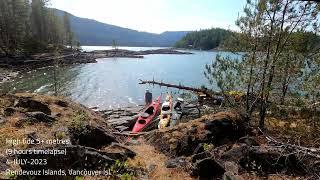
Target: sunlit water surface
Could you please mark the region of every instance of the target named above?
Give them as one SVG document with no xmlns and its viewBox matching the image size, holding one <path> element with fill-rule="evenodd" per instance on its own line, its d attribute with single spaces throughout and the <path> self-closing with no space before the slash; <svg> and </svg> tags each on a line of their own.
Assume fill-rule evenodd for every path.
<svg viewBox="0 0 320 180">
<path fill-rule="evenodd" d="M 97 59 L 98 63 L 76 65 L 61 67 L 57 68 L 58 80 L 57 86 L 60 95 L 66 96 L 89 107 L 97 107 L 101 109 L 113 108 L 123 106 L 132 106 L 144 103 L 144 93 L 147 88 L 153 93 L 155 97 L 162 93 L 171 92 L 174 94 L 179 94 L 183 92 L 175 89 L 148 85 L 139 85 L 139 79 L 148 80 L 154 80 L 177 84 L 182 84 L 186 86 L 199 87 L 202 85 L 212 86 L 210 87 L 217 90 L 216 85 L 209 85 L 203 73 L 206 64 L 212 63 L 218 53 L 225 55 L 232 54 L 225 52 L 201 51 L 190 51 L 195 54 L 187 55 L 146 55 L 143 59 L 125 58 L 111 58 Z M 31 92 L 47 94 L 53 94 L 54 88 L 53 67 L 48 67 L 31 71 L 23 74 L 13 82 L 0 85 L 0 89 L 15 92 Z M 110 49 L 110 46 L 84 46 L 83 50 L 88 51 L 106 49 Z M 121 47 L 121 49 L 137 50 L 158 49 L 154 47 Z"/>
</svg>

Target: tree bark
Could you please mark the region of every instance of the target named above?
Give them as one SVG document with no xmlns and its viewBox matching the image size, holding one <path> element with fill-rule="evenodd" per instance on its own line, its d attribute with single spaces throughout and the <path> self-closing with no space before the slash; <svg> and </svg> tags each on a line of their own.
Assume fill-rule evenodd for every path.
<svg viewBox="0 0 320 180">
<path fill-rule="evenodd" d="M 266 109 L 266 105 L 267 101 L 265 95 L 265 81 L 268 65 L 269 59 L 270 61 L 270 57 L 272 42 L 272 38 L 274 26 L 276 11 L 274 10 L 271 21 L 270 29 L 269 34 L 267 50 L 267 53 L 263 68 L 262 80 L 261 85 L 261 95 L 260 112 L 259 114 L 260 118 L 259 122 L 259 126 L 263 131 L 264 129 L 264 124 Z"/>
<path fill-rule="evenodd" d="M 255 44 L 252 57 L 250 60 L 251 60 L 250 65 L 250 69 L 249 82 L 247 88 L 246 104 L 246 110 L 248 115 L 251 116 L 251 109 L 249 103 L 249 99 L 251 86 L 252 80 L 253 70 L 255 55 L 257 47 L 257 44 Z"/>
</svg>

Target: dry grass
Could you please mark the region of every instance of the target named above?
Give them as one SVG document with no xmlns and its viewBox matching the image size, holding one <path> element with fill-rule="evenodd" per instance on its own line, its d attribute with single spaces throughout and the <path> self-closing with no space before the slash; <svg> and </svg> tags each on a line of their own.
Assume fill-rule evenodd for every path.
<svg viewBox="0 0 320 180">
<path fill-rule="evenodd" d="M 21 119 L 25 118 L 23 113 L 17 112 L 12 115 L 13 116 L 7 117 L 6 123 L 0 125 L 0 152 L 2 153 L 11 145 L 7 145 L 5 140 L 9 138 L 12 139 L 20 139 L 27 138 L 27 135 L 32 132 L 35 132 L 39 139 L 47 140 L 48 139 L 55 139 L 55 131 L 61 128 L 65 128 L 69 126 L 73 118 L 76 111 L 81 111 L 84 115 L 85 118 L 90 124 L 97 123 L 104 125 L 102 118 L 98 116 L 80 104 L 74 103 L 66 99 L 59 97 L 55 97 L 40 95 L 25 93 L 20 93 L 13 96 L 0 96 L 0 116 L 3 112 L 3 109 L 12 105 L 13 102 L 12 97 L 18 98 L 19 97 L 28 97 L 34 100 L 39 101 L 48 105 L 53 115 L 59 114 L 60 115 L 55 117 L 57 121 L 54 122 L 51 126 L 45 123 L 35 123 L 31 124 L 26 122 L 20 127 L 15 124 Z M 68 107 L 62 107 L 54 103 L 58 100 L 66 101 L 68 103 Z M 18 147 L 21 148 L 27 148 L 25 147 Z"/>
<path fill-rule="evenodd" d="M 305 179 L 301 177 L 297 177 L 285 175 L 273 174 L 272 174 L 268 175 L 269 176 L 263 178 L 264 179 L 267 180 L 298 180 Z M 246 180 L 261 180 L 262 178 L 260 176 L 257 175 L 253 173 L 244 173 L 240 175 L 242 176 L 241 177 Z"/>
<path fill-rule="evenodd" d="M 58 138 L 65 138 L 68 134 L 62 134 L 64 129 L 66 129 L 72 120 L 74 116 L 74 112 L 79 111 L 84 113 L 88 123 L 92 124 L 95 123 L 100 125 L 105 126 L 101 117 L 97 116 L 94 112 L 92 112 L 80 104 L 74 103 L 66 99 L 59 97 L 55 97 L 25 93 L 19 93 L 21 94 L 9 95 L 4 95 L 0 96 L 0 115 L 3 115 L 3 112 L 6 107 L 12 107 L 14 100 L 20 97 L 27 97 L 45 104 L 47 104 L 51 111 L 51 115 L 55 117 L 56 121 L 51 125 L 43 122 L 38 123 L 34 123 L 19 121 L 26 118 L 23 110 L 15 108 L 18 111 L 9 117 L 6 117 L 7 121 L 3 124 L 0 125 L 0 154 L 6 157 L 6 149 L 13 148 L 12 144 L 8 144 L 5 139 L 17 139 L 21 140 L 27 138 L 29 134 L 35 132 L 37 137 L 41 140 L 50 140 Z M 62 107 L 56 104 L 57 100 L 61 101 L 65 101 L 68 105 L 67 107 Z M 23 149 L 30 148 L 31 146 L 21 144 L 13 147 L 19 149 Z M 41 144 L 32 147 L 40 147 L 51 146 L 46 144 Z M 15 170 L 17 168 L 10 165 L 10 169 Z M 60 132 L 60 136 L 58 137 L 56 135 L 57 132 Z M 18 121 L 21 126 L 16 126 Z M 0 175 L 0 179 L 5 177 Z"/>
<path fill-rule="evenodd" d="M 319 132 L 320 128 L 311 124 L 308 120 L 299 118 L 291 119 L 284 120 L 271 117 L 266 118 L 266 127 L 268 130 L 267 132 L 272 136 L 273 136 L 285 142 L 287 142 L 304 146 L 307 146 L 320 147 L 320 136 Z"/>
<path fill-rule="evenodd" d="M 161 180 L 167 180 L 171 179 L 180 180 L 185 180 L 192 179 L 188 173 L 184 172 L 184 170 L 177 168 L 173 168 L 169 169 L 165 167 L 165 163 L 168 159 L 165 155 L 155 150 L 153 146 L 145 144 L 142 139 L 139 139 L 141 145 L 134 145 L 130 147 L 133 150 L 137 153 L 137 156 L 129 161 L 129 165 L 135 167 L 144 167 L 142 168 L 147 169 L 151 166 L 156 165 L 155 169 L 148 174 L 148 178 L 152 179 Z"/>
<path fill-rule="evenodd" d="M 5 127 L 5 126 L 0 128 L 0 135 L 1 133 L 0 140 L 0 152 L 1 154 L 5 154 L 5 150 L 9 148 L 12 148 L 12 145 L 7 143 L 6 144 L 6 140 L 13 139 L 22 139 L 24 136 L 24 132 L 23 132 L 16 128 L 12 127 Z M 14 146 L 17 148 L 25 148 L 25 147 L 21 145 L 19 146 Z"/>
</svg>

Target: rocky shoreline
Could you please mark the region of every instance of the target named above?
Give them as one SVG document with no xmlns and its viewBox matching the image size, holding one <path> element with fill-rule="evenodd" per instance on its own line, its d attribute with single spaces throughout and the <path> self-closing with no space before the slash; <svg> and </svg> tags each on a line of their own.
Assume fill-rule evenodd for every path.
<svg viewBox="0 0 320 180">
<path fill-rule="evenodd" d="M 2 68 L 0 68 L 0 84 L 6 82 L 11 81 L 9 80 L 13 79 L 18 76 L 19 72 L 6 69 Z"/>
<path fill-rule="evenodd" d="M 103 58 L 142 58 L 146 55 L 155 54 L 180 54 L 182 55 L 193 54 L 189 52 L 178 51 L 173 49 L 159 49 L 153 50 L 135 51 L 120 49 L 114 49 L 112 50 L 97 50 L 89 52 L 84 52 L 76 51 L 74 52 L 66 51 L 58 55 L 51 53 L 43 53 L 30 56 L 3 57 L 0 57 L 0 83 L 6 82 L 17 76 L 19 73 L 19 71 L 27 71 L 31 69 L 55 65 L 69 65 L 74 64 L 97 63 L 96 59 Z"/>
<path fill-rule="evenodd" d="M 97 111 L 106 121 L 113 129 L 119 132 L 127 131 L 132 129 L 134 125 L 139 114 L 143 108 L 143 104 L 138 106 L 128 107 L 124 107 L 115 109 L 99 110 Z M 215 113 L 220 111 L 229 110 L 218 107 L 202 106 L 201 106 L 194 104 L 187 104 L 185 109 L 183 113 L 182 119 L 178 122 L 176 123 L 184 123 L 197 118 L 201 117 L 202 115 Z M 152 129 L 156 129 L 156 125 L 149 128 L 151 131 Z"/>
<path fill-rule="evenodd" d="M 173 127 L 160 130 L 156 129 L 139 134 L 134 137 L 128 138 L 129 134 L 122 133 L 116 127 L 121 125 L 128 127 L 134 118 L 139 112 L 143 106 L 100 111 L 93 111 L 80 104 L 71 101 L 62 97 L 55 97 L 43 95 L 25 93 L 23 94 L 10 94 L 0 95 L 0 155 L 0 172 L 7 169 L 28 171 L 42 169 L 61 170 L 67 173 L 69 169 L 82 170 L 80 169 L 93 170 L 110 169 L 112 178 L 120 179 L 125 176 L 140 179 L 156 179 L 160 177 L 167 179 L 257 179 L 269 177 L 278 177 L 284 179 L 289 179 L 294 177 L 305 178 L 318 177 L 320 165 L 316 160 L 320 153 L 318 149 L 299 146 L 281 142 L 261 133 L 248 124 L 249 120 L 245 115 L 235 111 L 224 109 L 218 109 L 214 107 L 200 107 L 189 105 L 191 110 L 199 108 L 202 117 L 195 113 L 190 113 L 190 118 L 186 118 L 183 122 Z M 21 154 L 16 156 L 6 155 L 6 149 L 15 148 L 23 150 L 42 150 L 40 149 L 67 151 L 67 155 L 29 155 Z M 56 140 L 57 144 L 32 144 L 25 146 L 20 146 L 15 143 L 10 144 L 6 139 L 25 139 L 29 141 L 42 140 Z M 28 164 L 23 164 L 16 166 L 5 162 L 16 160 L 29 159 L 47 159 L 47 164 L 43 166 L 35 166 Z M 0 178 L 9 179 L 9 177 L 0 174 Z M 44 178 L 46 176 L 39 176 L 35 179 Z M 18 175 L 18 179 L 27 177 Z M 303 151 L 303 159 L 299 154 Z M 106 178 L 102 174 L 99 178 Z M 56 175 L 51 177 L 61 178 Z"/>
<path fill-rule="evenodd" d="M 6 57 L 0 57 L 0 67 L 4 68 L 15 67 L 28 66 L 41 65 L 43 66 L 55 64 L 72 64 L 91 63 L 95 63 L 97 58 L 119 58 L 123 57 L 132 58 L 143 58 L 144 55 L 157 54 L 193 54 L 189 52 L 178 51 L 173 49 L 160 49 L 150 50 L 136 51 L 121 49 L 113 49 L 111 50 L 96 50 L 88 52 L 82 52 L 78 51 L 72 52 L 65 52 L 58 55 L 51 53 L 44 53 L 28 56 Z"/>
<path fill-rule="evenodd" d="M 143 55 L 160 54 L 193 54 L 189 52 L 178 51 L 173 49 L 162 49 L 148 50 L 136 51 L 121 49 L 114 49 L 110 50 L 96 50 L 88 53 L 94 54 L 94 56 L 96 56 L 104 58 L 115 58 L 119 57 L 136 58 L 142 58 L 145 56 Z"/>
</svg>

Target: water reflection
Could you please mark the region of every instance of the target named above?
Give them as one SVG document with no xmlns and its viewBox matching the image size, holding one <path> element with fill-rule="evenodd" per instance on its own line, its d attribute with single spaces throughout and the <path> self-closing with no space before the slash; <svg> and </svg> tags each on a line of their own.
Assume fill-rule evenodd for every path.
<svg viewBox="0 0 320 180">
<path fill-rule="evenodd" d="M 217 54 L 216 52 L 194 51 L 194 55 L 149 55 L 142 59 L 120 58 L 107 58 L 98 60 L 98 63 L 77 65 L 65 67 L 58 67 L 57 74 L 59 95 L 66 96 L 89 107 L 98 107 L 102 109 L 123 106 L 130 106 L 142 104 L 145 90 L 149 88 L 156 98 L 161 93 L 171 92 L 175 93 L 182 93 L 183 92 L 175 89 L 161 88 L 157 86 L 143 85 L 139 85 L 139 79 L 150 80 L 154 78 L 155 80 L 178 84 L 180 83 L 188 86 L 199 87 L 202 85 L 208 85 L 203 73 L 205 64 L 211 63 Z M 3 84 L 0 88 L 13 92 L 32 92 L 49 94 L 53 94 L 54 85 L 53 76 L 53 67 L 32 70 L 14 81 L 15 82 Z M 217 87 L 213 85 L 214 90 Z"/>
</svg>

